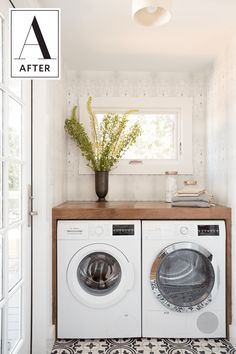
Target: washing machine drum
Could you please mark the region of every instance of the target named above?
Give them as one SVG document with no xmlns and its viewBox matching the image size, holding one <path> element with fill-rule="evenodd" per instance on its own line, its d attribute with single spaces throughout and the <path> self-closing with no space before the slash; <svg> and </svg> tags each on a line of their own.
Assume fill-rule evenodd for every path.
<svg viewBox="0 0 236 354">
<path fill-rule="evenodd" d="M 212 255 L 205 249 L 197 244 L 181 242 L 166 247 L 157 257 L 153 264 L 151 271 L 151 286 L 155 295 L 165 306 L 174 311 L 181 312 L 187 312 L 199 310 L 206 306 L 212 301 L 213 289 L 216 283 L 216 274 Z"/>
<path fill-rule="evenodd" d="M 108 294 L 116 289 L 121 279 L 121 268 L 119 262 L 110 254 L 103 252 L 94 252 L 84 257 L 78 266 L 77 270 L 77 274 L 78 280 L 80 284 L 89 294 L 101 296 Z"/>
</svg>

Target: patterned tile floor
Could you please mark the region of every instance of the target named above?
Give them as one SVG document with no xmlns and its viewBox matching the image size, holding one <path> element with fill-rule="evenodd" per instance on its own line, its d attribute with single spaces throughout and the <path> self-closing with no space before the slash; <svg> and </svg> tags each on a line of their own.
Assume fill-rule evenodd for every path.
<svg viewBox="0 0 236 354">
<path fill-rule="evenodd" d="M 171 354 L 236 354 L 236 351 L 228 341 L 224 339 L 169 339 L 140 338 L 136 339 L 112 339 L 90 340 L 58 340 L 55 344 L 51 354 L 166 354 L 164 353 Z"/>
</svg>

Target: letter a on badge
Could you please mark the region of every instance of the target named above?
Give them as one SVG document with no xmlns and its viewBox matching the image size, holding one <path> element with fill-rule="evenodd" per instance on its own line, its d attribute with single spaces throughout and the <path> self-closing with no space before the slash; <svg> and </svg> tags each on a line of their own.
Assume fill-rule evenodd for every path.
<svg viewBox="0 0 236 354">
<path fill-rule="evenodd" d="M 19 57 L 19 59 L 21 59 L 22 53 L 26 45 L 28 46 L 32 45 L 36 45 L 32 43 L 27 43 L 27 41 L 31 28 L 33 29 L 35 35 L 39 46 L 43 57 L 45 59 L 51 59 L 50 53 L 49 52 L 45 41 L 40 28 L 37 20 L 35 16 L 34 16 L 33 20 L 28 32 Z"/>
</svg>

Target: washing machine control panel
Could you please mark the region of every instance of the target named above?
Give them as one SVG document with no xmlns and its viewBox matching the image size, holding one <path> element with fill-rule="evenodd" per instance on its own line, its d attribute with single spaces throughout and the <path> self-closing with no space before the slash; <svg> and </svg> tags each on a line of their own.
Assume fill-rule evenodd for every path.
<svg viewBox="0 0 236 354">
<path fill-rule="evenodd" d="M 198 225 L 198 236 L 219 236 L 219 225 Z"/>
<path fill-rule="evenodd" d="M 116 225 L 112 225 L 112 235 L 115 236 L 133 236 L 135 233 L 134 224 L 114 224 Z"/>
</svg>

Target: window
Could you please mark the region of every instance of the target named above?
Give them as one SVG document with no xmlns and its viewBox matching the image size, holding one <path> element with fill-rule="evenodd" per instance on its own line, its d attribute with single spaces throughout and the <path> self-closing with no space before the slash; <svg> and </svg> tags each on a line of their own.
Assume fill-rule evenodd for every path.
<svg viewBox="0 0 236 354">
<path fill-rule="evenodd" d="M 163 174 L 167 171 L 174 170 L 181 174 L 190 174 L 193 172 L 192 161 L 192 99 L 179 97 L 173 98 L 133 98 L 123 97 L 117 98 L 108 97 L 93 99 L 93 108 L 100 124 L 106 112 L 112 112 L 123 113 L 130 109 L 138 109 L 138 113 L 134 113 L 129 116 L 129 120 L 130 124 L 139 121 L 142 131 L 142 133 L 135 144 L 125 153 L 117 165 L 111 172 L 114 174 Z M 80 104 L 79 117 L 81 121 L 85 126 L 86 130 L 90 132 L 89 125 L 89 118 L 86 106 L 87 98 L 80 98 Z M 84 174 L 91 173 L 90 169 L 86 166 L 86 162 L 81 156 L 79 170 L 80 174 Z"/>
</svg>

